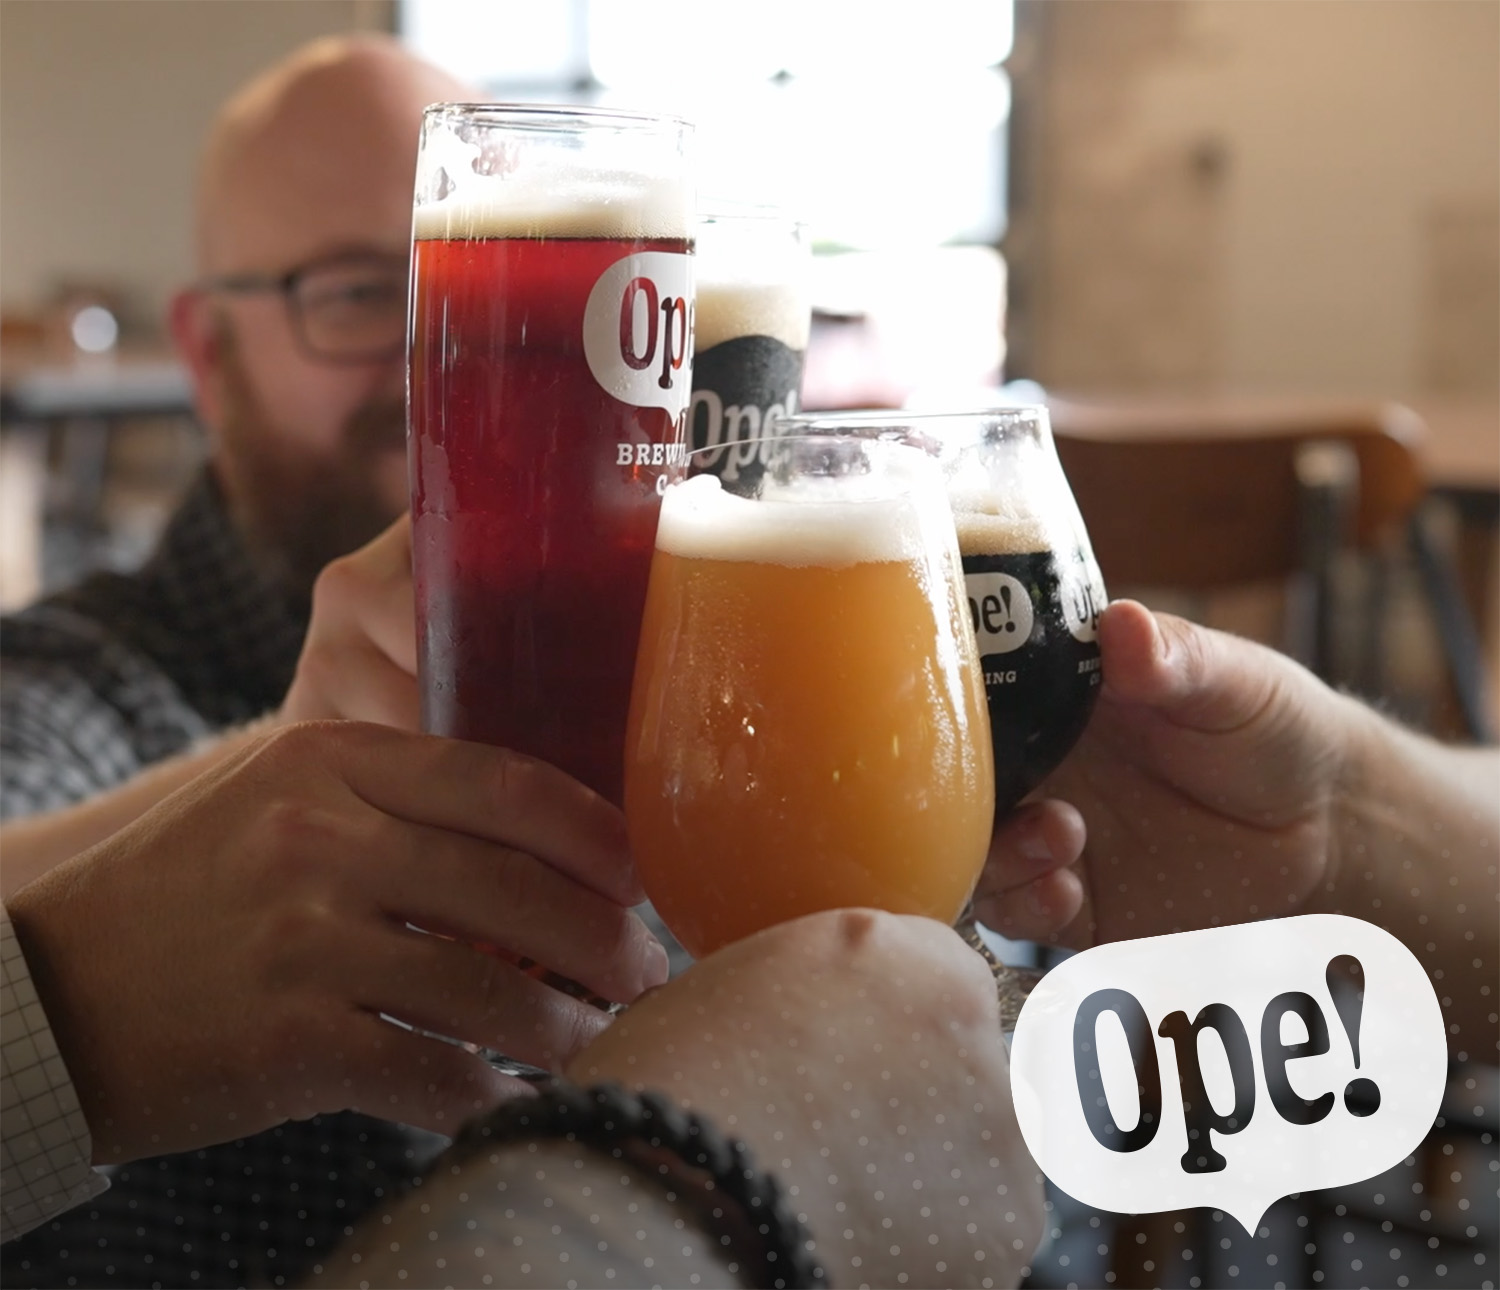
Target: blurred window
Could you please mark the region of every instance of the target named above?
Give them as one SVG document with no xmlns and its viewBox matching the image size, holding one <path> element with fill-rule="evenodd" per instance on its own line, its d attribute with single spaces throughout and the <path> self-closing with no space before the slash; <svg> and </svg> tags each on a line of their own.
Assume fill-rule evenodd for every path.
<svg viewBox="0 0 1500 1290">
<path fill-rule="evenodd" d="M 920 5 L 878 6 L 863 0 L 630 0 L 399 0 L 398 33 L 413 50 L 503 100 L 585 104 L 674 112 L 695 121 L 701 198 L 781 203 L 807 222 L 815 248 L 814 305 L 825 314 L 859 321 L 858 345 L 810 355 L 805 397 L 831 403 L 957 397 L 998 380 L 1003 362 L 1004 265 L 996 248 L 1004 232 L 1010 83 L 1003 67 L 1013 39 L 1013 0 L 925 0 Z"/>
<path fill-rule="evenodd" d="M 754 6 L 715 0 L 550 0 L 401 0 L 399 32 L 412 49 L 504 99 L 601 104 L 678 112 L 698 122 L 703 195 L 785 201 L 807 219 L 819 246 L 876 250 L 957 242 L 995 245 L 1004 226 L 1004 148 L 1010 85 L 1001 65 L 1011 49 L 1013 15 L 1010 0 L 928 0 L 919 6 L 880 7 L 863 0 L 762 0 Z"/>
</svg>

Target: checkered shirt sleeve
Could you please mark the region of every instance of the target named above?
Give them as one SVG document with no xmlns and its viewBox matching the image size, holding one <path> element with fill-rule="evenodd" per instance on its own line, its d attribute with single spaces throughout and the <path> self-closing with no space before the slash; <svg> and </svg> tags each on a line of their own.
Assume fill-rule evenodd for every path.
<svg viewBox="0 0 1500 1290">
<path fill-rule="evenodd" d="M 76 1094 L 42 1009 L 8 915 L 0 913 L 0 1066 L 0 1124 L 3 1128 L 3 1171 L 0 1175 L 1 1240 L 8 1241 L 106 1190 L 109 1181 L 91 1167 L 91 1139 Z"/>
</svg>

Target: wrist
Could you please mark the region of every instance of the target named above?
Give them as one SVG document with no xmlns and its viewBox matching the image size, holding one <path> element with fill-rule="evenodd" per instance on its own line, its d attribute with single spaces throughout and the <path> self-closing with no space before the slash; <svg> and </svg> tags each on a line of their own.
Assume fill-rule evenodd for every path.
<svg viewBox="0 0 1500 1290">
<path fill-rule="evenodd" d="M 367 1220 L 316 1273 L 310 1285 L 500 1285 L 512 1287 L 555 1287 L 559 1285 L 681 1285 L 737 1287 L 746 1284 L 723 1246 L 667 1188 L 638 1168 L 574 1140 L 535 1140 L 510 1143 L 460 1157 L 451 1151 L 440 1157 L 414 1193 Z"/>
<path fill-rule="evenodd" d="M 757 1168 L 748 1148 L 740 1140 L 720 1134 L 710 1121 L 654 1092 L 628 1093 L 618 1084 L 604 1083 L 585 1089 L 561 1082 L 545 1086 L 536 1099 L 512 1101 L 465 1128 L 449 1154 L 456 1163 L 514 1143 L 561 1141 L 584 1146 L 658 1184 L 670 1202 L 694 1218 L 727 1257 L 725 1265 L 749 1284 L 792 1287 L 826 1285 L 823 1269 L 807 1251 L 813 1243 L 774 1176 Z"/>
<path fill-rule="evenodd" d="M 24 887 L 7 901 L 7 915 L 27 973 L 91 1139 L 90 1151 L 94 1164 L 116 1159 L 101 1140 L 101 1128 L 115 1133 L 99 1071 L 89 1055 L 100 1046 L 100 1036 L 91 1032 L 85 1016 L 87 1010 L 74 985 L 57 969 L 74 958 L 65 947 L 59 947 L 54 933 L 50 892 L 56 885 L 43 880 Z"/>
</svg>

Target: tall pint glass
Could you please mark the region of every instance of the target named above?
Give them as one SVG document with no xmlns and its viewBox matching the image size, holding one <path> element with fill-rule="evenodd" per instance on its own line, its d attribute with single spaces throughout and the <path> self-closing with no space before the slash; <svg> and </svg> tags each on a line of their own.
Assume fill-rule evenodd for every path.
<svg viewBox="0 0 1500 1290">
<path fill-rule="evenodd" d="M 959 555 L 940 470 L 925 453 L 899 443 L 805 436 L 757 445 L 766 468 L 752 484 L 698 472 L 707 453 L 692 454 L 687 478 L 670 486 L 664 503 L 641 638 L 627 747 L 626 817 L 641 880 L 664 922 L 690 952 L 700 956 L 763 927 L 821 909 L 864 905 L 953 921 L 964 908 L 985 858 L 993 819 L 991 755 L 984 693 L 960 591 Z"/>
<path fill-rule="evenodd" d="M 658 512 L 668 464 L 682 452 L 691 365 L 693 195 L 688 157 L 691 127 L 674 118 L 577 109 L 441 103 L 427 110 L 422 127 L 414 206 L 409 365 L 409 443 L 422 719 L 431 732 L 507 746 L 552 762 L 618 803 L 629 690 Z"/>
</svg>

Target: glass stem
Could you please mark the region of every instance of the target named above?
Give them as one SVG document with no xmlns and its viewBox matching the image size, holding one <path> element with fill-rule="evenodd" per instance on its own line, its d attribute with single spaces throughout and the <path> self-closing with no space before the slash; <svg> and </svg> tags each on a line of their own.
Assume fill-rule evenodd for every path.
<svg viewBox="0 0 1500 1290">
<path fill-rule="evenodd" d="M 971 903 L 967 905 L 955 924 L 955 929 L 967 944 L 985 960 L 995 979 L 1000 1009 L 1001 1029 L 1007 1033 L 1013 1032 L 1026 999 L 1043 974 L 1040 970 L 1007 964 L 1001 960 L 986 941 L 978 929 Z"/>
</svg>

